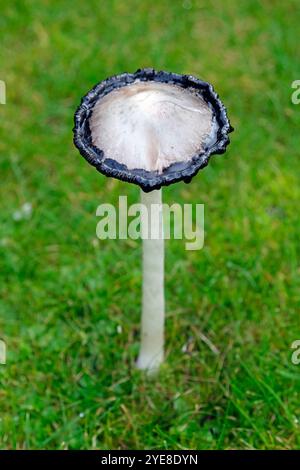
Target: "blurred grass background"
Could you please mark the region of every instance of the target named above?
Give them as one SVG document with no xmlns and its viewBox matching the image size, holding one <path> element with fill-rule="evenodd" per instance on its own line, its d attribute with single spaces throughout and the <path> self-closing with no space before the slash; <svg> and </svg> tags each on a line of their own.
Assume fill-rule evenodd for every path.
<svg viewBox="0 0 300 470">
<path fill-rule="evenodd" d="M 0 335 L 7 343 L 7 364 L 0 367 L 0 448 L 5 449 L 231 449 L 299 449 L 299 368 L 291 363 L 291 343 L 300 336 L 299 305 L 299 181 L 300 159 L 299 141 L 300 107 L 291 103 L 291 81 L 300 78 L 298 46 L 300 14 L 297 0 L 200 1 L 196 0 L 120 1 L 33 0 L 1 2 L 0 31 L 0 79 L 7 83 L 7 104 L 0 107 L 1 234 Z M 166 272 L 167 319 L 166 330 L 167 359 L 158 377 L 149 381 L 133 367 L 139 346 L 141 242 L 96 240 L 96 208 L 102 201 L 117 204 L 119 194 L 127 195 L 131 204 L 139 199 L 139 188 L 101 176 L 80 157 L 72 143 L 73 113 L 81 98 L 95 83 L 110 75 L 147 66 L 195 75 L 213 83 L 227 107 L 235 131 L 227 155 L 215 158 L 188 186 L 182 183 L 164 189 L 165 202 L 205 203 L 206 240 L 203 251 L 186 252 L 183 241 L 167 241 Z M 23 204 L 32 205 L 32 214 L 19 212 Z M 203 340 L 204 336 L 220 351 L 218 355 Z"/>
</svg>

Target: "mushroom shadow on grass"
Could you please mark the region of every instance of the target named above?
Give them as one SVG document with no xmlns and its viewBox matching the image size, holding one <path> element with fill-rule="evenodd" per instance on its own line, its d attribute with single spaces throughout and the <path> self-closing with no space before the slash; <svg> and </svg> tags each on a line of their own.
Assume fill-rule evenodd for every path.
<svg viewBox="0 0 300 470">
<path fill-rule="evenodd" d="M 148 232 L 149 238 L 143 236 L 143 279 L 141 345 L 137 366 L 150 372 L 156 371 L 163 360 L 164 352 L 164 246 L 162 215 L 162 187 L 181 181 L 188 183 L 197 172 L 208 164 L 211 155 L 224 153 L 229 142 L 228 134 L 233 130 L 228 119 L 226 110 L 211 84 L 189 75 L 183 75 L 150 69 L 142 69 L 133 74 L 126 73 L 111 77 L 99 83 L 83 98 L 75 114 L 74 143 L 86 160 L 104 175 L 139 185 L 141 189 L 141 202 L 147 210 L 141 216 L 142 233 Z M 148 217 L 154 204 L 159 210 L 160 218 Z"/>
</svg>

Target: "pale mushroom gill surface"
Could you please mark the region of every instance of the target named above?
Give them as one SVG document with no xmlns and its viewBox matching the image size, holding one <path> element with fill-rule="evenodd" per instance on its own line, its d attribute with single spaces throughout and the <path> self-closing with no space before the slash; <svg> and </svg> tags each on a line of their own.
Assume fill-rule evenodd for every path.
<svg viewBox="0 0 300 470">
<path fill-rule="evenodd" d="M 161 172 L 173 163 L 187 161 L 203 149 L 203 145 L 212 131 L 213 113 L 207 103 L 199 96 L 188 90 L 172 84 L 160 83 L 152 81 L 138 82 L 122 87 L 113 91 L 98 101 L 94 108 L 90 121 L 90 126 L 93 144 L 104 151 L 105 158 L 110 158 L 126 165 L 128 169 L 142 169 Z"/>
</svg>

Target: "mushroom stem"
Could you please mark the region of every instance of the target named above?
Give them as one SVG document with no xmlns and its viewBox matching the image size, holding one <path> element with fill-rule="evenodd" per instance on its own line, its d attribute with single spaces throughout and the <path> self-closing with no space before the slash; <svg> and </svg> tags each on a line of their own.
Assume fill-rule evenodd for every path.
<svg viewBox="0 0 300 470">
<path fill-rule="evenodd" d="M 141 210 L 141 223 L 143 242 L 143 274 L 141 336 L 141 344 L 139 356 L 137 362 L 137 368 L 146 370 L 150 373 L 156 372 L 163 360 L 164 354 L 164 250 L 163 222 L 162 205 L 162 190 L 156 190 L 146 193 L 141 190 L 141 202 L 147 210 Z"/>
</svg>

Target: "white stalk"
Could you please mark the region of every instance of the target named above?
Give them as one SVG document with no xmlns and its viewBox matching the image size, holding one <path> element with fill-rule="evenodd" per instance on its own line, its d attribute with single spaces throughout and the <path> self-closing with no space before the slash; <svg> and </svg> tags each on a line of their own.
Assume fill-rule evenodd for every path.
<svg viewBox="0 0 300 470">
<path fill-rule="evenodd" d="M 145 369 L 150 373 L 156 372 L 164 357 L 164 281 L 164 247 L 163 226 L 162 203 L 162 190 L 156 190 L 146 193 L 141 190 L 141 203 L 146 207 L 147 211 L 141 211 L 141 220 L 143 239 L 143 278 L 142 301 L 141 342 L 140 353 L 137 362 L 137 367 L 141 369 Z"/>
</svg>

